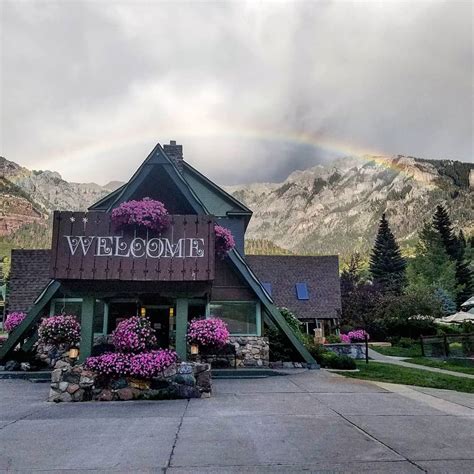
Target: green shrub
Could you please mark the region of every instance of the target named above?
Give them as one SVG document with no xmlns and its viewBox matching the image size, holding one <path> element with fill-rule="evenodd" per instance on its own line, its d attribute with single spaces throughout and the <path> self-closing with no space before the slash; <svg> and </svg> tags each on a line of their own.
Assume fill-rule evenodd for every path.
<svg viewBox="0 0 474 474">
<path fill-rule="evenodd" d="M 415 340 L 410 338 L 403 337 L 399 339 L 399 341 L 395 344 L 398 346 L 404 348 L 408 348 L 412 347 L 416 345 L 417 347 L 419 344 L 419 342 Z"/>
<path fill-rule="evenodd" d="M 340 343 L 341 341 L 341 339 L 339 335 L 331 334 L 330 335 L 326 337 L 327 343 L 331 344 Z"/>
<path fill-rule="evenodd" d="M 351 370 L 356 369 L 356 364 L 354 360 L 348 356 L 343 355 L 339 355 L 332 352 L 324 352 L 321 357 L 321 365 L 326 368 L 344 370 Z"/>
</svg>

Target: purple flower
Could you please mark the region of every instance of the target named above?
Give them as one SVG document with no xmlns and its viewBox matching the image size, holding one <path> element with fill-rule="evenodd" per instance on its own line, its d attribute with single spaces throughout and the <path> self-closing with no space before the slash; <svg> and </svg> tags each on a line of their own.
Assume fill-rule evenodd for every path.
<svg viewBox="0 0 474 474">
<path fill-rule="evenodd" d="M 365 340 L 365 336 L 366 334 L 368 339 L 370 338 L 368 333 L 364 330 L 362 329 L 358 329 L 360 330 L 354 330 L 350 331 L 347 335 L 352 342 L 355 341 L 363 341 Z"/>
<path fill-rule="evenodd" d="M 220 258 L 224 258 L 230 250 L 235 247 L 235 241 L 233 236 L 230 230 L 224 227 L 217 225 L 214 226 L 215 234 L 215 249 L 216 253 Z"/>
<path fill-rule="evenodd" d="M 229 336 L 229 332 L 226 324 L 222 319 L 212 317 L 209 319 L 193 319 L 188 326 L 187 339 L 190 344 L 196 344 L 202 347 L 222 347 L 227 343 Z"/>
<path fill-rule="evenodd" d="M 341 343 L 350 343 L 351 341 L 350 336 L 346 334 L 340 334 L 340 337 Z"/>
<path fill-rule="evenodd" d="M 26 314 L 22 312 L 13 312 L 8 314 L 5 321 L 4 328 L 7 332 L 10 332 L 23 322 L 22 321 L 26 318 Z"/>
<path fill-rule="evenodd" d="M 56 315 L 43 319 L 39 325 L 38 332 L 40 342 L 44 344 L 51 344 L 55 345 L 62 344 L 76 344 L 80 339 L 80 325 L 74 315 Z"/>
<path fill-rule="evenodd" d="M 149 319 L 145 317 L 133 316 L 119 323 L 117 327 L 112 334 L 112 341 L 116 349 L 121 352 L 143 352 L 151 348 L 157 344 L 154 330 Z"/>
<path fill-rule="evenodd" d="M 117 377 L 130 376 L 145 379 L 150 379 L 159 375 L 178 360 L 176 352 L 168 349 L 158 350 L 136 354 L 126 353 L 106 353 L 99 356 L 91 357 L 87 358 L 84 364 L 86 368 L 104 376 L 112 378 Z"/>
<path fill-rule="evenodd" d="M 121 204 L 112 211 L 112 222 L 119 228 L 127 228 L 137 226 L 160 232 L 166 229 L 170 223 L 169 213 L 162 202 L 148 198 L 144 198 L 140 201 L 134 200 L 129 201 Z"/>
</svg>

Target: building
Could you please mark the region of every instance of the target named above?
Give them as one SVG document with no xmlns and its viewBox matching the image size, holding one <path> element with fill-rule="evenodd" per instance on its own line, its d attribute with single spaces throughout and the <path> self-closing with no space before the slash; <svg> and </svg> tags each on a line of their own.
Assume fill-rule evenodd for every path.
<svg viewBox="0 0 474 474">
<path fill-rule="evenodd" d="M 12 256 L 8 305 L 10 311 L 28 311 L 28 317 L 0 350 L 0 360 L 5 359 L 19 342 L 27 351 L 36 341 L 35 326 L 42 316 L 50 314 L 75 314 L 81 321 L 81 360 L 90 355 L 96 336 L 110 334 L 120 320 L 130 315 L 145 314 L 151 319 L 162 347 L 175 347 L 181 358 L 186 358 L 186 330 L 189 319 L 213 314 L 226 320 L 233 338 L 246 339 L 258 345 L 265 324 L 280 327 L 303 360 L 314 364 L 313 358 L 292 332 L 278 310 L 277 305 L 283 303 L 302 317 L 310 329 L 323 320 L 335 320 L 341 307 L 336 257 L 244 257 L 244 235 L 253 212 L 205 177 L 183 160 L 182 146 L 173 141 L 168 145 L 157 145 L 128 182 L 90 207 L 87 212 L 54 212 L 52 250 L 13 250 Z M 111 220 L 111 211 L 122 203 L 147 197 L 163 202 L 171 215 L 171 227 L 158 235 L 140 230 L 129 233 L 115 229 Z M 231 230 L 237 246 L 223 258 L 216 257 L 214 249 L 215 223 Z M 287 285 L 293 286 L 298 298 L 289 299 Z M 308 295 L 299 298 L 304 284 Z M 292 276 L 286 285 L 285 275 Z"/>
</svg>

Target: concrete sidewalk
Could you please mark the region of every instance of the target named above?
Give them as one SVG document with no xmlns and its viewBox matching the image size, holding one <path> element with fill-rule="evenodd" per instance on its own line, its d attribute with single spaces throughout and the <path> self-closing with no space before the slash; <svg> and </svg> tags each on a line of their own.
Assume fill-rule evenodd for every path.
<svg viewBox="0 0 474 474">
<path fill-rule="evenodd" d="M 406 362 L 400 358 L 396 357 L 388 356 L 381 354 L 369 348 L 368 352 L 371 359 L 377 362 L 382 362 L 394 365 L 416 369 L 424 370 L 432 372 L 464 378 L 474 379 L 474 375 L 442 369 L 439 368 L 429 367 L 417 364 Z"/>
<path fill-rule="evenodd" d="M 215 380 L 215 395 L 212 399 L 151 402 L 100 402 L 52 404 L 45 402 L 49 386 L 20 380 L 0 380 L 0 470 L 63 472 L 67 471 L 120 472 L 226 473 L 249 472 L 382 472 L 401 473 L 424 472 L 472 472 L 474 457 L 472 442 L 474 435 L 474 396 L 461 393 L 373 383 L 350 379 L 323 371 L 308 371 L 298 374 L 254 380 Z"/>
</svg>

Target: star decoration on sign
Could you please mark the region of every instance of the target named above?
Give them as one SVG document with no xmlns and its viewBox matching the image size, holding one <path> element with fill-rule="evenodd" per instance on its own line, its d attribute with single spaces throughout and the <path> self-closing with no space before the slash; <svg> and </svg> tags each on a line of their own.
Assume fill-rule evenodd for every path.
<svg viewBox="0 0 474 474">
<path fill-rule="evenodd" d="M 86 217 L 85 217 L 81 220 L 85 223 L 89 222 L 88 221 L 88 218 Z"/>
<path fill-rule="evenodd" d="M 70 220 L 72 223 L 75 222 L 75 217 L 70 217 Z"/>
</svg>

